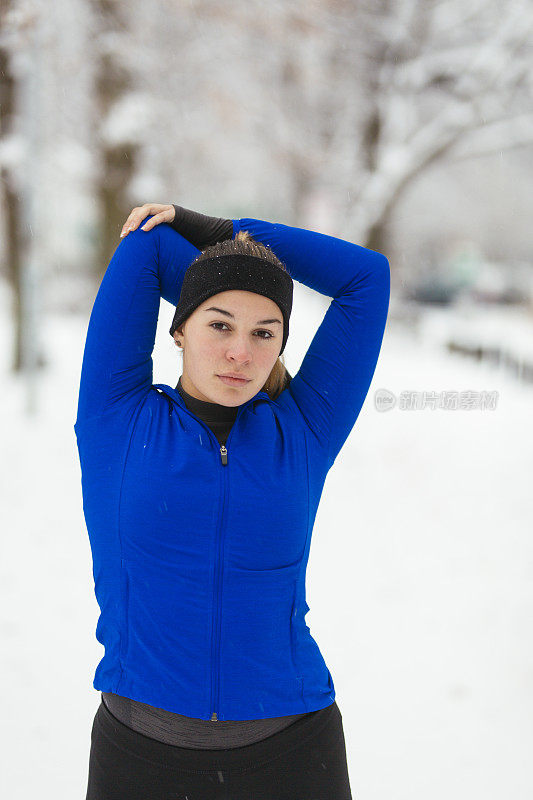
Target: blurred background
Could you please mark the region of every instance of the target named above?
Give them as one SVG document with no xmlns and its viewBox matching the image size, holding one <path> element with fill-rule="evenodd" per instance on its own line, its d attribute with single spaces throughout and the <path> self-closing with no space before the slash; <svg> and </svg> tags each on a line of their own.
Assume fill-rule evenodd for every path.
<svg viewBox="0 0 533 800">
<path fill-rule="evenodd" d="M 531 534 L 533 355 L 533 275 L 531 226 L 533 162 L 532 44 L 533 0 L 455 0 L 309 0 L 297 2 L 138 0 L 0 0 L 0 310 L 2 406 L 0 609 L 3 782 L 9 798 L 85 796 L 92 719 L 101 698 L 91 684 L 102 650 L 95 637 L 97 616 L 74 429 L 83 348 L 92 303 L 129 211 L 144 202 L 175 203 L 214 216 L 260 218 L 328 233 L 385 253 L 391 266 L 391 299 L 388 323 L 373 382 L 356 425 L 328 476 L 314 529 L 307 579 L 310 627 L 332 674 L 343 719 L 352 792 L 358 800 L 528 799 L 533 796 L 533 645 L 533 545 Z M 297 283 L 285 364 L 294 376 L 330 300 Z M 174 309 L 162 299 L 154 355 L 154 381 L 175 385 L 182 367 L 168 332 Z"/>
</svg>

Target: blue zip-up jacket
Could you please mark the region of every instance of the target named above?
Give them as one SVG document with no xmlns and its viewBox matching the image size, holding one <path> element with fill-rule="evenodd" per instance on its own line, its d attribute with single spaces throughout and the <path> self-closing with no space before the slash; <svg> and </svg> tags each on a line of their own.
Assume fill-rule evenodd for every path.
<svg viewBox="0 0 533 800">
<path fill-rule="evenodd" d="M 153 384 L 153 351 L 161 296 L 176 306 L 185 270 L 200 251 L 167 224 L 161 224 L 146 232 L 138 228 L 120 242 L 105 272 L 90 316 L 83 359 L 75 430 L 82 473 L 83 508 L 91 545 L 96 596 L 100 609 L 95 635 L 106 649 L 94 675 L 94 689 L 119 694 L 180 714 L 206 720 L 249 720 L 308 712 L 329 706 L 335 699 L 333 679 L 305 620 L 307 611 L 305 577 L 313 526 L 326 476 L 353 427 L 368 392 L 380 349 L 388 310 L 390 283 L 389 263 L 382 254 L 335 237 L 277 223 L 248 218 L 233 221 L 233 236 L 242 228 L 275 251 L 294 279 L 333 299 L 298 370 L 285 390 L 274 400 L 262 390 L 240 406 L 224 450 L 209 427 L 187 408 L 180 394 L 168 384 Z"/>
</svg>

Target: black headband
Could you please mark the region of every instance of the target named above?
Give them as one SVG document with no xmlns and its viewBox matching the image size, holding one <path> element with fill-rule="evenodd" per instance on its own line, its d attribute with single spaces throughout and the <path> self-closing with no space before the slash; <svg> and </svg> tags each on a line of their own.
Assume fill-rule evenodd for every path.
<svg viewBox="0 0 533 800">
<path fill-rule="evenodd" d="M 255 292 L 271 299 L 277 304 L 283 315 L 284 330 L 282 345 L 279 355 L 283 352 L 289 333 L 289 320 L 292 308 L 293 292 L 293 282 L 288 272 L 265 258 L 239 253 L 234 253 L 194 261 L 185 272 L 179 300 L 169 332 L 173 336 L 174 332 L 206 298 L 221 292 L 235 289 Z"/>
</svg>

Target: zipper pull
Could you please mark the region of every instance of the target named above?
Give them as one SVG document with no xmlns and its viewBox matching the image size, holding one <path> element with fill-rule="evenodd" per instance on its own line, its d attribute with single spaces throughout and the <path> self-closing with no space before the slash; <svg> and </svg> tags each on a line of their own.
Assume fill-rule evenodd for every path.
<svg viewBox="0 0 533 800">
<path fill-rule="evenodd" d="M 222 465 L 227 465 L 227 450 L 225 446 L 221 444 L 220 450 Z"/>
<path fill-rule="evenodd" d="M 211 721 L 218 721 L 217 713 L 215 712 L 213 712 L 211 719 Z"/>
</svg>

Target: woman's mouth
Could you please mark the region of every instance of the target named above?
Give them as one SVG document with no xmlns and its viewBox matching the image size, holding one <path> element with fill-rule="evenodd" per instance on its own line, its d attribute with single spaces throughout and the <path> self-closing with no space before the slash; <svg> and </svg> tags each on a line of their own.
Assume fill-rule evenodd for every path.
<svg viewBox="0 0 533 800">
<path fill-rule="evenodd" d="M 249 380 L 244 378 L 236 378 L 223 375 L 217 375 L 221 381 L 228 385 L 235 386 L 242 386 L 249 382 Z"/>
</svg>

